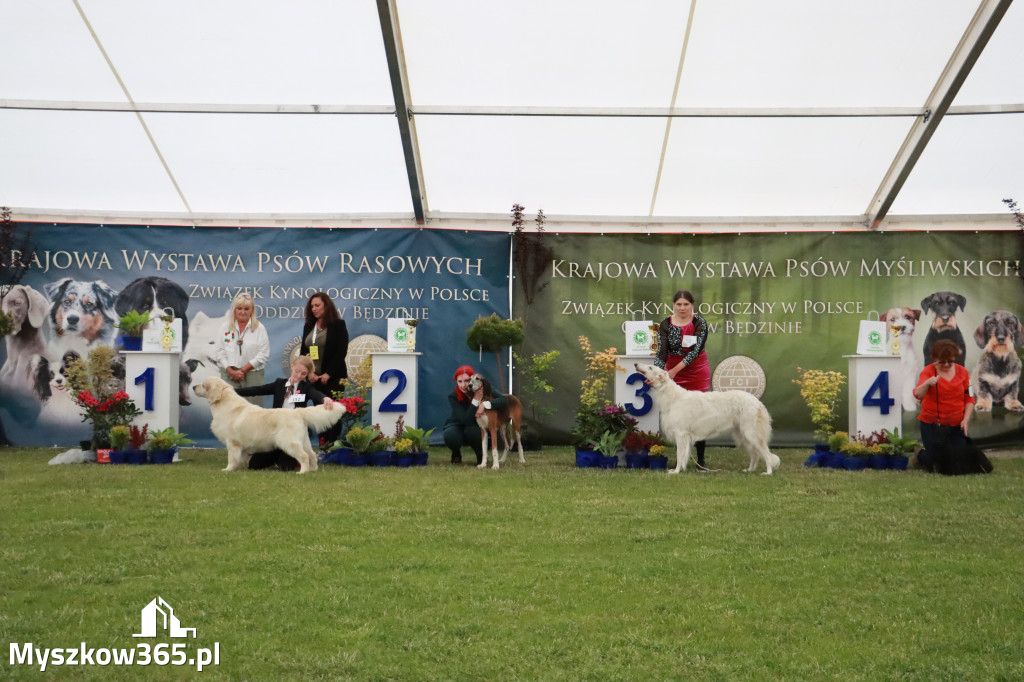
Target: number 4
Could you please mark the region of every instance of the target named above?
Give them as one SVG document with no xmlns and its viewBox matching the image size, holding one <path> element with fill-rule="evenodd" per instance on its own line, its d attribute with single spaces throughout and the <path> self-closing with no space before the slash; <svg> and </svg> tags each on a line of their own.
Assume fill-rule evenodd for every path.
<svg viewBox="0 0 1024 682">
<path fill-rule="evenodd" d="M 888 371 L 881 371 L 861 400 L 864 407 L 879 407 L 882 415 L 889 415 L 890 408 L 895 404 L 895 400 L 890 398 L 889 389 L 889 375 Z M 871 396 L 877 392 L 877 397 Z"/>
</svg>

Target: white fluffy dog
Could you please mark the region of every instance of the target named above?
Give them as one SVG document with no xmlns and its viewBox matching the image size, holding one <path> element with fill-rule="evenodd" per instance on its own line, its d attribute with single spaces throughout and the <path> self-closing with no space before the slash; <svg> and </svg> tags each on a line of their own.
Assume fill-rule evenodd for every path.
<svg viewBox="0 0 1024 682">
<path fill-rule="evenodd" d="M 236 470 L 247 465 L 245 458 L 257 452 L 264 452 L 279 448 L 299 462 L 301 473 L 317 470 L 317 458 L 310 445 L 307 427 L 312 427 L 318 432 L 325 431 L 341 419 L 346 409 L 336 402 L 330 411 L 322 405 L 290 409 L 265 409 L 252 404 L 236 394 L 230 385 L 218 377 L 209 377 L 193 388 L 196 394 L 209 400 L 212 414 L 211 431 L 225 445 L 228 453 L 228 464 L 225 470 Z"/>
<path fill-rule="evenodd" d="M 716 392 L 689 391 L 676 384 L 663 369 L 650 365 L 636 363 L 635 367 L 646 379 L 660 412 L 662 433 L 675 441 L 677 449 L 677 463 L 671 473 L 685 471 L 692 443 L 730 431 L 736 444 L 746 450 L 749 456 L 748 473 L 757 470 L 758 459 L 765 462 L 767 476 L 781 464 L 779 457 L 769 451 L 768 445 L 771 435 L 771 418 L 765 406 L 753 395 L 739 390 Z"/>
</svg>

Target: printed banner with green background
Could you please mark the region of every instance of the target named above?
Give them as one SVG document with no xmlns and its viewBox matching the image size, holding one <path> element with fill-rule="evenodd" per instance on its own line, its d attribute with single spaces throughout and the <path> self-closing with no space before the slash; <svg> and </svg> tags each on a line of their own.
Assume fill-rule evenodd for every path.
<svg viewBox="0 0 1024 682">
<path fill-rule="evenodd" d="M 795 383 L 797 368 L 848 371 L 848 360 L 842 356 L 855 354 L 860 320 L 876 319 L 894 306 L 922 310 L 922 299 L 938 291 L 953 291 L 965 297 L 966 305 L 955 316 L 966 345 L 966 367 L 973 372 L 981 353 L 974 334 L 989 313 L 1002 309 L 1024 317 L 1024 285 L 1014 270 L 1021 257 L 1017 233 L 1011 232 L 868 232 L 860 233 L 657 234 L 643 235 L 541 234 L 540 241 L 551 250 L 535 285 L 537 292 L 531 305 L 526 303 L 521 276 L 514 288 L 514 313 L 526 322 L 526 340 L 521 353 L 528 355 L 555 349 L 562 352 L 548 378 L 557 390 L 541 400 L 558 411 L 540 428 L 547 438 L 568 439 L 573 425 L 584 368 L 578 337 L 587 336 L 595 349 L 624 348 L 623 321 L 632 320 L 660 321 L 671 314 L 672 294 L 679 289 L 692 290 L 711 331 L 706 347 L 713 373 L 723 361 L 738 355 L 751 358 L 763 369 L 765 380 L 763 400 L 774 418 L 775 444 L 808 444 L 814 429 Z M 972 434 L 984 442 L 1023 441 L 1022 415 L 1000 407 L 974 418 Z M 934 314 L 922 313 L 912 339 L 919 355 Z M 916 414 L 904 414 L 904 424 L 916 435 Z M 846 425 L 846 387 L 841 397 L 842 426 Z"/>
</svg>

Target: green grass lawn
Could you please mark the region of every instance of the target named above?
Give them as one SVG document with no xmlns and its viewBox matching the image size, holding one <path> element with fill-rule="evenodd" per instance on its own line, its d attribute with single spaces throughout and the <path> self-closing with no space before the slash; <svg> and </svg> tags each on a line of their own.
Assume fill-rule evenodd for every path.
<svg viewBox="0 0 1024 682">
<path fill-rule="evenodd" d="M 436 448 L 427 468 L 393 469 L 322 467 L 318 473 L 223 472 L 224 450 L 185 450 L 183 462 L 168 466 L 46 465 L 57 449 L 0 449 L 0 679 L 404 680 L 1024 680 L 1024 619 L 1022 529 L 1024 459 L 998 459 L 993 475 L 949 478 L 915 472 L 846 472 L 802 467 L 809 450 L 780 450 L 783 465 L 773 477 L 740 473 L 747 457 L 731 449 L 709 449 L 708 464 L 724 470 L 713 474 L 577 469 L 569 448 L 547 448 L 497 472 L 447 464 L 447 454 Z M 36 667 L 10 664 L 10 642 L 54 648 L 124 648 L 187 641 L 189 652 L 219 644 L 220 665 L 197 672 L 191 667 Z M 196 640 L 139 639 L 140 609 L 159 594 L 172 606 L 183 627 L 197 627 Z"/>
</svg>

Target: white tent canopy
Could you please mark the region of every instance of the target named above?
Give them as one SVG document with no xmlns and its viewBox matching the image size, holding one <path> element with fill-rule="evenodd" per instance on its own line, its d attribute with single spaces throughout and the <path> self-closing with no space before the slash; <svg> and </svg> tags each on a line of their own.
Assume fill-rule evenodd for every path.
<svg viewBox="0 0 1024 682">
<path fill-rule="evenodd" d="M 1024 188 L 1024 7 L 1009 0 L 864 0 L 852 4 L 813 0 L 635 0 L 526 0 L 510 3 L 457 0 L 297 0 L 286 3 L 257 0 L 0 0 L 0 155 L 0 200 L 20 219 L 245 224 L 473 226 L 506 230 L 511 203 L 546 211 L 553 223 L 585 229 L 664 229 L 695 225 L 723 229 L 802 225 L 810 229 L 951 225 L 1013 229 L 1000 199 L 1021 195 Z"/>
</svg>

